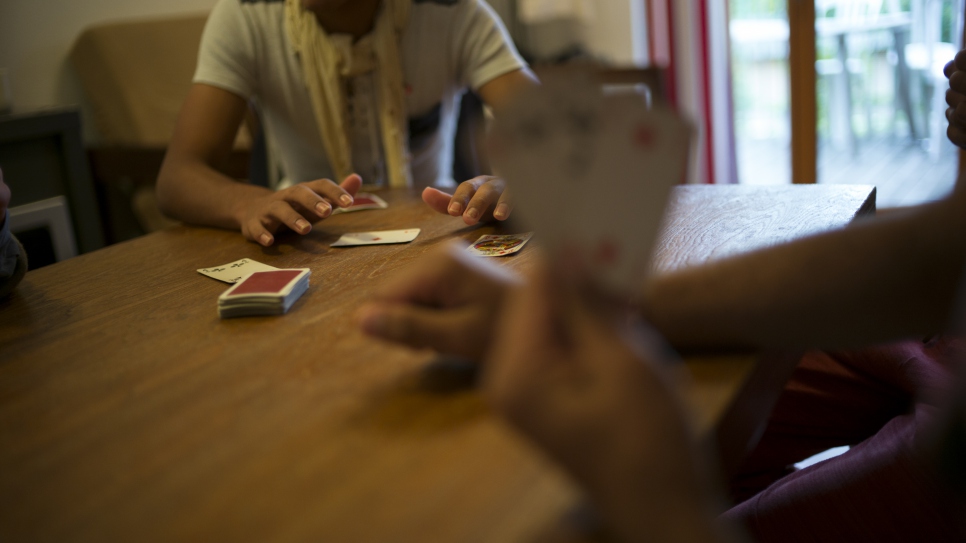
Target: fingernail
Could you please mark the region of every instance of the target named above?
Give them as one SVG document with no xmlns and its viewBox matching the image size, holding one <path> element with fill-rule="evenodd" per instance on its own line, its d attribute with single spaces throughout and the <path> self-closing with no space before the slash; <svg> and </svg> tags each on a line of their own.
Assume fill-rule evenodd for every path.
<svg viewBox="0 0 966 543">
<path fill-rule="evenodd" d="M 353 198 L 348 195 L 344 195 L 339 198 L 340 203 L 344 206 L 350 206 L 353 202 Z"/>
<path fill-rule="evenodd" d="M 476 208 L 470 208 L 466 211 L 465 215 L 472 220 L 476 220 L 479 218 L 480 214 L 479 210 Z"/>
<path fill-rule="evenodd" d="M 272 241 L 272 237 L 268 234 L 262 234 L 260 237 L 260 241 L 262 245 L 267 246 L 271 245 Z"/>
<path fill-rule="evenodd" d="M 494 211 L 494 217 L 498 219 L 504 219 L 508 214 L 508 205 L 504 203 L 499 203 Z"/>
<path fill-rule="evenodd" d="M 323 218 L 326 217 L 331 210 L 331 206 L 326 202 L 319 202 L 316 206 L 317 211 Z"/>
<path fill-rule="evenodd" d="M 448 209 L 448 213 L 452 215 L 459 215 L 461 212 L 461 205 L 457 202 L 453 202 L 449 205 Z"/>
<path fill-rule="evenodd" d="M 298 230 L 303 232 L 306 231 L 311 228 L 308 222 L 302 219 L 298 219 L 296 222 L 296 226 Z"/>
</svg>

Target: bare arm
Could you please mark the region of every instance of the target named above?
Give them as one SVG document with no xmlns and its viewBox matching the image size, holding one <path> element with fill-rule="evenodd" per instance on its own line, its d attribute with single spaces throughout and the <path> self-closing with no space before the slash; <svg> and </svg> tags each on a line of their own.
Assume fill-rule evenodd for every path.
<svg viewBox="0 0 966 543">
<path fill-rule="evenodd" d="M 862 344 L 943 331 L 953 308 L 966 259 L 966 184 L 961 178 L 954 193 L 945 200 L 855 224 L 847 228 L 654 279 L 647 286 L 644 306 L 653 323 L 672 343 L 684 347 L 815 346 L 832 347 Z"/>
<path fill-rule="evenodd" d="M 480 98 L 498 115 L 503 108 L 523 89 L 538 84 L 536 76 L 526 67 L 500 76 L 484 84 L 478 91 Z"/>
<path fill-rule="evenodd" d="M 157 187 L 160 208 L 168 215 L 189 223 L 240 230 L 249 239 L 268 246 L 274 242 L 273 234 L 283 226 L 302 234 L 311 232 L 311 222 L 326 218 L 331 212 L 333 205 L 351 206 L 352 197 L 361 183 L 357 176 L 349 176 L 341 186 L 324 179 L 302 183 L 278 192 L 234 180 L 220 172 L 229 157 L 234 139 L 247 107 L 244 99 L 230 92 L 205 84 L 193 84 L 182 108 L 174 134 L 159 175 Z"/>
<path fill-rule="evenodd" d="M 195 84 L 191 88 L 180 113 L 174 134 L 159 175 L 157 188 L 160 207 L 166 214 L 186 222 L 236 229 L 240 227 L 238 203 L 269 193 L 268 189 L 241 183 L 221 173 L 220 168 L 228 161 L 235 135 L 242 121 L 247 107 L 244 99 L 225 90 L 202 84 Z"/>
</svg>

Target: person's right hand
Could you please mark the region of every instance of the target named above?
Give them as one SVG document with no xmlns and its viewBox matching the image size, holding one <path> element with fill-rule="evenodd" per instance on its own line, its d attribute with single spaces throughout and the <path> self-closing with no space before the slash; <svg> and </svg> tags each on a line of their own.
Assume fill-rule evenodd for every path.
<svg viewBox="0 0 966 543">
<path fill-rule="evenodd" d="M 949 123 L 947 130 L 947 136 L 954 144 L 962 148 L 966 148 L 966 49 L 956 55 L 955 59 L 946 64 L 944 68 L 944 73 L 949 80 L 949 88 L 946 93 L 946 101 L 949 106 L 946 111 L 946 116 Z"/>
<path fill-rule="evenodd" d="M 331 215 L 334 206 L 347 207 L 352 205 L 354 195 L 358 192 L 362 182 L 361 177 L 356 174 L 350 174 L 339 186 L 327 179 L 321 179 L 294 185 L 285 189 L 269 193 L 262 197 L 246 202 L 238 214 L 242 234 L 249 240 L 267 247 L 274 243 L 274 234 L 283 226 L 303 235 L 312 231 L 312 224 Z"/>
</svg>

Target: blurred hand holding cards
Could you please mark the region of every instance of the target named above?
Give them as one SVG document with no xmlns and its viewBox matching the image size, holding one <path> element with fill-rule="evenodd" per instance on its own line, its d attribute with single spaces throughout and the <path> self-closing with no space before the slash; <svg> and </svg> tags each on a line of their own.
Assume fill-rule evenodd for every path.
<svg viewBox="0 0 966 543">
<path fill-rule="evenodd" d="M 278 315 L 286 313 L 298 298 L 308 289 L 310 269 L 300 268 L 298 269 L 278 269 L 271 271 L 260 271 L 252 273 L 220 295 L 218 299 L 218 311 L 221 318 L 268 315 Z"/>
<path fill-rule="evenodd" d="M 605 95 L 593 67 L 566 67 L 540 74 L 542 85 L 522 93 L 496 120 L 487 141 L 491 160 L 513 190 L 517 215 L 527 229 L 538 233 L 554 264 L 579 266 L 581 276 L 612 295 L 631 296 L 638 294 L 648 270 L 654 242 L 659 232 L 671 188 L 685 180 L 692 130 L 686 121 L 661 103 L 649 108 L 644 95 L 633 93 Z"/>
</svg>

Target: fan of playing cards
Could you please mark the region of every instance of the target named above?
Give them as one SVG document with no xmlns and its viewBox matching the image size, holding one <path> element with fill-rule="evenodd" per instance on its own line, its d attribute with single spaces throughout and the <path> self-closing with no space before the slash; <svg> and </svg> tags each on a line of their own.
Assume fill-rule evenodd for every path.
<svg viewBox="0 0 966 543">
<path fill-rule="evenodd" d="M 633 295 L 638 293 L 648 269 L 652 247 L 658 234 L 672 185 L 684 182 L 692 129 L 679 115 L 659 104 L 650 109 L 644 96 L 632 93 L 605 95 L 593 68 L 573 67 L 540 74 L 542 84 L 519 97 L 497 117 L 487 142 L 493 165 L 512 188 L 517 214 L 528 230 L 534 230 L 556 263 L 580 266 L 582 274 L 603 289 L 616 294 Z"/>
<path fill-rule="evenodd" d="M 218 311 L 221 318 L 262 315 L 278 315 L 286 313 L 291 306 L 308 289 L 310 269 L 302 268 L 298 269 L 283 269 L 267 271 L 255 271 L 218 296 Z"/>
</svg>

